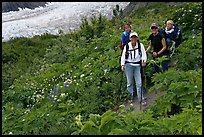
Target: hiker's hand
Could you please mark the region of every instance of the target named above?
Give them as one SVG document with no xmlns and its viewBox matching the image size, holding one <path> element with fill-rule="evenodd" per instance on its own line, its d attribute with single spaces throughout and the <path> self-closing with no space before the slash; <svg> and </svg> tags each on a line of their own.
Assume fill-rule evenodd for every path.
<svg viewBox="0 0 204 137">
<path fill-rule="evenodd" d="M 159 55 L 155 52 L 153 52 L 152 56 L 155 57 L 157 57 Z"/>
<path fill-rule="evenodd" d="M 145 67 L 146 66 L 146 62 L 142 62 L 142 67 Z"/>
<path fill-rule="evenodd" d="M 123 66 L 125 65 L 121 66 L 121 70 L 124 71 L 125 70 L 125 66 Z"/>
</svg>

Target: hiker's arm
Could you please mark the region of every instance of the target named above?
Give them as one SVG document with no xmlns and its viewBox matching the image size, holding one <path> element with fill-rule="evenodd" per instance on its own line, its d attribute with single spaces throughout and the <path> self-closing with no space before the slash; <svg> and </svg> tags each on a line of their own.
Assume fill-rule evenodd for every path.
<svg viewBox="0 0 204 137">
<path fill-rule="evenodd" d="M 141 46 L 142 58 L 141 56 L 142 63 L 142 67 L 144 67 L 146 65 L 147 55 L 143 44 L 141 42 Z"/>
<path fill-rule="evenodd" d="M 157 55 L 159 55 L 166 50 L 166 43 L 165 38 L 162 38 L 162 43 L 163 47 L 158 53 L 157 51 Z"/>
<path fill-rule="evenodd" d="M 126 48 L 124 47 L 121 58 L 121 70 L 124 71 L 125 69 L 124 64 L 125 66 L 125 56 Z"/>
<path fill-rule="evenodd" d="M 125 37 L 124 33 L 122 33 L 122 37 L 121 40 L 122 44 L 122 48 L 124 48 L 125 43 L 126 45 Z"/>
<path fill-rule="evenodd" d="M 152 47 L 151 42 L 152 41 L 150 41 L 149 45 L 146 51 L 147 54 Z"/>
</svg>

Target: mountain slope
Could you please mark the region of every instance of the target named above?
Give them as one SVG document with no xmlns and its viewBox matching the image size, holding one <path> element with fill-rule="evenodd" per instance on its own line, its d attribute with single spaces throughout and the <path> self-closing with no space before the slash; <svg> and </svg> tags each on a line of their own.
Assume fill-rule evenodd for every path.
<svg viewBox="0 0 204 137">
<path fill-rule="evenodd" d="M 148 5 L 138 12 L 122 19 L 117 17 L 110 20 L 102 16 L 91 18 L 90 24 L 86 19 L 82 19 L 82 24 L 79 30 L 66 35 L 58 36 L 47 34 L 30 38 L 16 38 L 2 43 L 2 88 L 2 134 L 12 134 L 17 135 L 21 134 L 64 135 L 117 135 L 121 134 L 138 135 L 193 135 L 202 134 L 202 49 L 202 7 L 202 3 L 195 3 L 187 3 L 180 6 L 169 6 L 161 3 L 154 5 Z M 118 97 L 118 90 L 121 78 L 123 79 L 121 97 L 121 104 L 125 103 L 127 96 L 125 74 L 122 78 L 119 70 L 121 53 L 119 46 L 121 35 L 123 30 L 119 29 L 122 24 L 127 21 L 132 21 L 132 29 L 138 32 L 140 41 L 147 49 L 148 43 L 147 39 L 150 34 L 150 26 L 153 21 L 157 21 L 160 27 L 164 27 L 164 22 L 169 18 L 173 18 L 175 22 L 183 31 L 183 42 L 175 51 L 172 60 L 179 60 L 174 67 L 163 73 L 152 74 L 152 59 L 151 52 L 148 56 L 147 65 L 145 69 L 144 86 L 149 91 L 146 93 L 151 93 L 154 89 L 158 89 L 166 95 L 157 98 L 154 104 L 148 107 L 145 111 L 136 113 L 132 110 L 128 111 L 121 105 L 116 114 L 115 109 Z M 158 14 L 151 14 L 155 12 Z"/>
<path fill-rule="evenodd" d="M 20 7 L 21 8 L 23 9 L 25 8 L 34 9 L 40 6 L 45 6 L 45 4 L 49 3 L 47 2 L 2 2 L 2 13 L 5 12 L 14 11 L 18 11 Z"/>
</svg>

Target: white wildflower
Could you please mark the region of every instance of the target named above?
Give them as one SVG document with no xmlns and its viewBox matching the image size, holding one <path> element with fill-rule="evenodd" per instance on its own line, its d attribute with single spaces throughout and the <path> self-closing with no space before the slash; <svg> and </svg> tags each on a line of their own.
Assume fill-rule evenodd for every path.
<svg viewBox="0 0 204 137">
<path fill-rule="evenodd" d="M 195 85 L 195 88 L 197 88 L 197 85 Z"/>
<path fill-rule="evenodd" d="M 65 93 L 61 93 L 60 97 L 61 95 L 61 97 L 65 96 Z"/>
<path fill-rule="evenodd" d="M 81 77 L 81 78 L 85 76 L 83 73 L 80 77 Z"/>
<path fill-rule="evenodd" d="M 106 74 L 108 70 L 106 68 L 104 71 L 104 76 Z"/>
</svg>

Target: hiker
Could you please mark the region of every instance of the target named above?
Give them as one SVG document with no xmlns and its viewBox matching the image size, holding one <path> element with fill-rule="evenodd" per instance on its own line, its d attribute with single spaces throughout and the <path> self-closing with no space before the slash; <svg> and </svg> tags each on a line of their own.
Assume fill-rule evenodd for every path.
<svg viewBox="0 0 204 137">
<path fill-rule="evenodd" d="M 158 31 L 158 25 L 156 23 L 152 23 L 150 28 L 152 33 L 149 37 L 148 40 L 150 40 L 149 46 L 148 47 L 146 51 L 147 54 L 153 46 L 153 54 L 152 52 L 153 60 L 155 60 L 157 58 L 159 58 L 163 56 L 167 56 L 165 57 L 169 58 L 168 55 L 167 51 L 165 38 L 163 34 L 162 33 Z M 161 62 L 163 72 L 167 70 L 168 70 L 168 60 L 165 60 Z M 154 67 L 154 73 L 156 72 L 160 72 L 160 68 L 159 68 L 158 64 L 154 64 L 153 69 Z"/>
<path fill-rule="evenodd" d="M 172 20 L 168 20 L 166 23 L 166 27 L 162 30 L 160 31 L 163 32 L 164 35 L 166 40 L 167 49 L 169 49 L 170 45 L 171 45 L 171 41 L 174 41 L 175 43 L 175 47 L 177 47 L 181 44 L 182 40 L 182 34 L 180 29 L 176 26 L 175 26 L 173 21 Z"/>
<path fill-rule="evenodd" d="M 146 65 L 147 56 L 145 50 L 144 45 L 138 41 L 138 35 L 136 32 L 132 32 L 130 35 L 130 39 L 131 41 L 126 45 L 124 47 L 121 58 L 121 70 L 125 72 L 127 80 L 127 89 L 129 93 L 130 97 L 128 101 L 130 102 L 128 103 L 132 103 L 133 99 L 133 91 L 134 81 L 135 79 L 137 94 L 138 100 L 140 103 L 141 99 L 141 90 L 142 84 L 141 77 L 141 73 L 140 69 Z M 144 106 L 146 104 L 145 99 L 142 92 L 142 102 Z"/>
<path fill-rule="evenodd" d="M 123 28 L 124 32 L 122 34 L 121 43 L 120 41 L 120 46 L 121 50 L 123 50 L 125 45 L 129 42 L 130 42 L 130 38 L 129 37 L 131 32 L 132 34 L 133 30 L 131 30 L 131 26 L 130 23 L 127 23 L 123 25 Z"/>
</svg>

